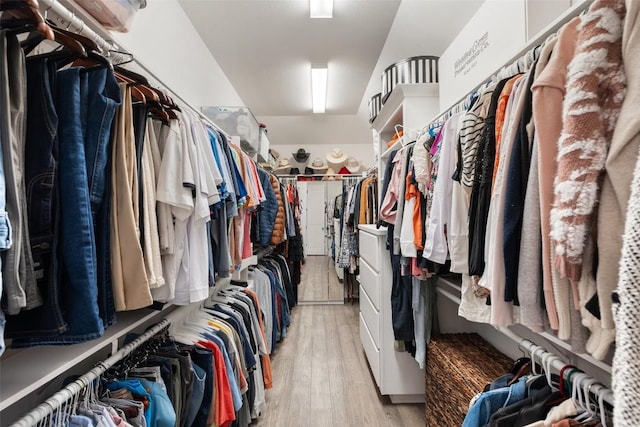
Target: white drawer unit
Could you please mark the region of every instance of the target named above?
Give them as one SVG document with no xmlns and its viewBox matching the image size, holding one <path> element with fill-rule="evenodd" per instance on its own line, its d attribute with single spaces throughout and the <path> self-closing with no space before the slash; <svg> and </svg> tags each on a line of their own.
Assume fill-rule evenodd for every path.
<svg viewBox="0 0 640 427">
<path fill-rule="evenodd" d="M 359 225 L 360 259 L 360 281 L 361 285 L 360 302 L 360 338 L 372 373 L 382 395 L 389 395 L 392 403 L 424 402 L 424 372 L 408 352 L 395 352 L 391 308 L 392 273 L 389 253 L 386 249 L 386 228 L 377 229 L 371 225 Z"/>
<path fill-rule="evenodd" d="M 381 300 L 380 296 L 381 292 L 379 277 L 379 273 L 373 270 L 368 261 L 361 259 L 360 262 L 360 270 L 359 281 L 361 286 L 366 292 L 376 310 L 379 311 L 381 306 Z"/>
<path fill-rule="evenodd" d="M 378 349 L 380 346 L 380 314 L 371 301 L 366 290 L 364 290 L 361 285 L 360 294 L 360 313 L 365 320 L 376 345 Z"/>
<path fill-rule="evenodd" d="M 373 339 L 362 314 L 360 314 L 360 337 L 367 359 L 377 385 L 380 386 L 380 352 Z"/>
<path fill-rule="evenodd" d="M 371 234 L 367 233 L 360 233 L 359 242 L 359 250 L 361 259 L 369 262 L 369 265 L 373 267 L 375 272 L 379 271 L 378 269 L 380 265 L 381 251 L 378 240 L 376 235 Z M 386 233 L 386 229 L 382 229 Z M 373 227 L 375 230 L 375 226 L 368 226 Z"/>
</svg>

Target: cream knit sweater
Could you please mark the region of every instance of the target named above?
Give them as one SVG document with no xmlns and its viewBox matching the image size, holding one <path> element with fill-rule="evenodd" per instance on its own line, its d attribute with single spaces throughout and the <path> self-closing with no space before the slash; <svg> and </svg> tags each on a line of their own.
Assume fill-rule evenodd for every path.
<svg viewBox="0 0 640 427">
<path fill-rule="evenodd" d="M 616 426 L 628 427 L 640 425 L 640 405 L 637 398 L 640 393 L 640 302 L 640 161 L 638 155 L 638 140 L 640 136 L 640 120 L 637 113 L 637 104 L 640 100 L 640 87 L 638 62 L 639 58 L 637 54 L 633 55 L 632 50 L 637 48 L 640 35 L 640 3 L 636 0 L 626 0 L 627 16 L 625 20 L 623 40 L 623 56 L 629 81 L 627 97 L 624 104 L 620 122 L 615 132 L 613 145 L 607 163 L 607 170 L 615 164 L 622 165 L 632 183 L 623 193 L 619 192 L 617 183 L 623 177 L 614 172 L 610 178 L 617 197 L 624 196 L 630 192 L 624 213 L 626 222 L 624 231 L 617 288 L 620 304 L 615 316 L 616 324 L 616 350 L 613 362 L 612 377 L 614 396 L 614 417 Z M 626 163 L 634 161 L 630 158 L 636 159 L 635 171 L 631 174 Z"/>
<path fill-rule="evenodd" d="M 551 237 L 555 264 L 561 276 L 576 281 L 580 280 L 585 240 L 589 232 L 590 217 L 595 211 L 606 158 L 625 94 L 626 85 L 621 52 L 622 24 L 625 14 L 624 0 L 596 0 L 581 21 L 575 55 L 568 68 L 567 91 L 563 106 L 563 129 L 558 145 L 558 168 L 555 181 L 554 202 L 550 217 L 551 221 Z"/>
</svg>

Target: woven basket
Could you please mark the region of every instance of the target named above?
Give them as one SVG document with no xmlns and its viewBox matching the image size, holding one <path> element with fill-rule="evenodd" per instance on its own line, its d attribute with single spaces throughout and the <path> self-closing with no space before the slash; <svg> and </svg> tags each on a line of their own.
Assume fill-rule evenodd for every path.
<svg viewBox="0 0 640 427">
<path fill-rule="evenodd" d="M 427 356 L 425 398 L 427 427 L 452 427 L 461 425 L 468 410 L 471 399 L 493 380 L 509 371 L 513 365 L 513 361 L 501 353 L 476 334 L 443 334 L 432 338 L 429 344 Z"/>
</svg>

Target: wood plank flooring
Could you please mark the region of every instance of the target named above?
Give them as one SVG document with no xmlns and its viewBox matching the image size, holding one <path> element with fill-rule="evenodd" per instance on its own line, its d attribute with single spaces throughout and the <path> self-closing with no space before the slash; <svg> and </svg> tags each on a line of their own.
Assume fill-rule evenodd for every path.
<svg viewBox="0 0 640 427">
<path fill-rule="evenodd" d="M 300 302 L 313 302 L 342 301 L 344 298 L 344 288 L 342 283 L 338 280 L 333 262 L 329 256 L 307 256 L 306 261 L 302 268 L 302 279 L 298 289 Z"/>
<path fill-rule="evenodd" d="M 284 341 L 280 343 L 272 357 L 274 387 L 266 392 L 267 405 L 261 418 L 251 425 L 262 427 L 302 426 L 311 427 L 346 426 L 413 427 L 426 426 L 424 404 L 391 404 L 388 397 L 380 396 L 368 366 L 359 337 L 358 309 L 357 305 L 304 305 L 294 308 L 291 326 Z"/>
</svg>

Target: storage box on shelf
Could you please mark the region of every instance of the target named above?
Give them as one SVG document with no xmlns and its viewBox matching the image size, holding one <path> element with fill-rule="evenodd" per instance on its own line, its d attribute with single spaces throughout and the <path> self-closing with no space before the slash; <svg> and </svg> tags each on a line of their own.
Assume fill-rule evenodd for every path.
<svg viewBox="0 0 640 427">
<path fill-rule="evenodd" d="M 202 112 L 217 125 L 229 135 L 239 137 L 240 146 L 246 153 L 255 158 L 260 150 L 260 135 L 259 124 L 251 111 L 245 107 L 234 107 L 208 106 L 202 108 Z"/>
<path fill-rule="evenodd" d="M 416 361 L 406 352 L 396 352 L 394 348 L 394 338 L 391 315 L 391 298 L 392 276 L 389 254 L 386 248 L 386 228 L 377 229 L 374 225 L 359 225 L 360 259 L 360 335 L 362 344 L 375 381 L 382 395 L 389 395 L 393 403 L 424 402 L 424 371 L 420 369 Z"/>
</svg>

